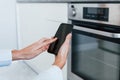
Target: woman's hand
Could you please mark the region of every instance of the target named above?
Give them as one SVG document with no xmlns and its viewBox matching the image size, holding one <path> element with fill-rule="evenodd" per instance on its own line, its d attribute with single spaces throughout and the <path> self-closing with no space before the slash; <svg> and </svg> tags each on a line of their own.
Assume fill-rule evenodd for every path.
<svg viewBox="0 0 120 80">
<path fill-rule="evenodd" d="M 53 65 L 55 65 L 62 69 L 64 66 L 66 62 L 69 50 L 70 44 L 69 46 L 71 38 L 71 34 L 72 33 L 68 34 L 65 41 L 61 47 L 59 51 L 57 56 L 55 57 L 55 61 Z"/>
<path fill-rule="evenodd" d="M 50 44 L 56 41 L 57 39 L 58 38 L 53 38 L 49 39 L 45 38 L 44 38 L 40 39 L 40 40 L 25 48 L 20 50 L 13 50 L 12 53 L 12 59 L 15 60 L 28 60 L 33 58 L 37 56 L 41 53 L 47 50 Z"/>
</svg>

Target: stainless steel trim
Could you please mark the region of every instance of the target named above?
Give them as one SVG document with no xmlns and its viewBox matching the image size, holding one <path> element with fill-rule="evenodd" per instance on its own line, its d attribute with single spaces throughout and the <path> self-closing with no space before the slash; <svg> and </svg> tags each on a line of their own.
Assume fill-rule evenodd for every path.
<svg viewBox="0 0 120 80">
<path fill-rule="evenodd" d="M 74 26 L 73 29 L 74 29 L 87 32 L 95 34 L 104 36 L 112 38 L 120 38 L 120 33 L 112 33 L 98 30 L 87 28 L 79 26 Z"/>
<path fill-rule="evenodd" d="M 40 2 L 53 2 L 51 3 L 56 2 L 61 2 L 59 3 L 64 2 L 104 2 L 108 1 L 111 2 L 115 2 L 115 1 L 119 2 L 119 0 L 17 0 L 17 2 L 24 3 L 28 3 L 26 2 L 30 3 L 33 2 L 33 3 L 37 2 L 35 3 Z"/>
<path fill-rule="evenodd" d="M 120 26 L 120 17 L 119 19 L 120 13 L 120 3 L 117 4 L 113 3 L 105 4 L 107 3 L 100 3 L 102 4 L 97 3 L 93 4 L 95 3 L 80 3 L 74 4 L 76 3 L 70 3 L 68 7 L 70 7 L 68 9 L 69 13 L 68 11 L 68 16 L 69 20 L 78 20 L 79 22 L 79 20 L 91 22 L 100 23 L 107 24 L 116 25 Z M 105 8 L 109 8 L 109 18 L 108 22 L 106 21 L 101 21 L 88 19 L 84 19 L 83 16 L 83 7 L 90 7 Z M 74 6 L 74 8 L 76 12 L 76 16 L 73 16 L 73 11 L 72 13 L 73 10 L 71 6 Z"/>
<path fill-rule="evenodd" d="M 68 59 L 68 65 L 67 63 L 68 68 L 67 69 L 68 73 L 67 76 L 68 74 L 68 79 L 66 80 L 84 80 L 82 78 L 73 73 L 72 73 L 71 69 L 72 69 L 71 63 L 72 59 L 71 60 L 72 54 L 71 55 L 72 51 L 72 47 L 70 47 L 70 49 L 68 57 L 69 61 Z"/>
</svg>

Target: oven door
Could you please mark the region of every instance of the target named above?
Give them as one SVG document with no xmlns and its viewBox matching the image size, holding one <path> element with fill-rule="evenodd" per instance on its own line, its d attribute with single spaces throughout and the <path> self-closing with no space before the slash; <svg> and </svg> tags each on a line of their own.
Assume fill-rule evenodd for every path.
<svg viewBox="0 0 120 80">
<path fill-rule="evenodd" d="M 68 76 L 69 80 L 103 80 L 120 80 L 120 43 L 119 34 L 112 33 L 96 30 L 78 26 L 74 26 L 72 40 L 71 55 L 69 56 L 68 65 Z"/>
</svg>

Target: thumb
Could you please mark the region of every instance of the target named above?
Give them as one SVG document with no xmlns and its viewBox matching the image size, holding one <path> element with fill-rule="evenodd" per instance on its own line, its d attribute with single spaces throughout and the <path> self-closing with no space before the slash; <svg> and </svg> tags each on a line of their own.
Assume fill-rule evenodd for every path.
<svg viewBox="0 0 120 80">
<path fill-rule="evenodd" d="M 73 34 L 69 33 L 66 38 L 65 42 L 63 43 L 68 44 L 69 44 L 71 39 L 72 35 Z"/>
<path fill-rule="evenodd" d="M 72 34 L 71 36 L 71 33 L 69 33 L 66 38 L 66 39 L 60 49 L 58 54 L 67 54 L 69 49 L 69 45 L 71 38 Z"/>
</svg>

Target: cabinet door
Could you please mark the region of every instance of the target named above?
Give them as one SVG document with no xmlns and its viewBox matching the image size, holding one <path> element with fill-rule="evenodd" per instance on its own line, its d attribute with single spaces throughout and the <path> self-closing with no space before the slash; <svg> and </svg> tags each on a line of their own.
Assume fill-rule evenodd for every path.
<svg viewBox="0 0 120 80">
<path fill-rule="evenodd" d="M 67 3 L 30 3 L 32 4 L 28 3 L 27 4 L 23 3 L 25 4 L 17 4 L 18 9 L 17 7 L 17 9 L 19 14 L 20 14 L 20 18 L 23 19 L 28 20 L 32 22 L 34 20 L 35 21 L 45 19 L 53 20 L 62 22 L 66 22 L 68 16 L 66 15 L 68 15 L 67 10 L 67 6 L 68 8 Z M 26 18 L 28 19 L 25 19 Z"/>
<path fill-rule="evenodd" d="M 20 31 L 19 32 L 19 48 L 22 48 L 40 39 L 44 37 L 49 37 L 49 38 L 53 36 L 56 32 L 60 24 L 64 22 L 65 24 L 67 21 L 67 6 L 66 2 L 64 5 L 64 3 L 60 4 L 50 3 L 44 3 L 40 4 L 42 3 L 36 4 L 36 3 L 34 4 L 18 4 L 17 7 L 17 13 L 19 17 L 18 18 L 18 27 Z M 54 60 L 54 55 L 50 54 L 46 52 L 43 53 L 37 57 L 31 60 L 27 61 L 24 62 L 27 63 L 32 69 L 38 73 L 47 69 L 51 66 Z M 66 67 L 63 71 L 64 73 L 65 79 L 67 74 L 66 69 L 67 71 Z"/>
<path fill-rule="evenodd" d="M 15 11 L 16 7 L 16 1 L 14 0 L 0 0 L 0 49 L 12 49 L 17 48 L 17 40 L 16 25 L 16 11 L 15 13 L 16 9 Z"/>
</svg>

